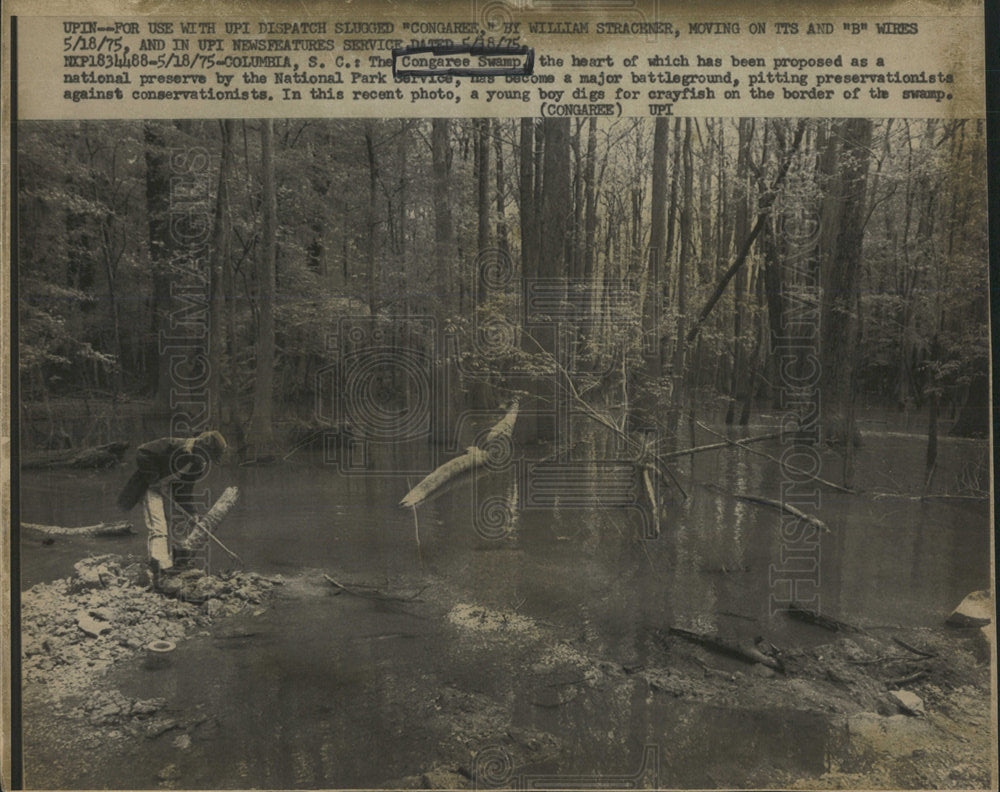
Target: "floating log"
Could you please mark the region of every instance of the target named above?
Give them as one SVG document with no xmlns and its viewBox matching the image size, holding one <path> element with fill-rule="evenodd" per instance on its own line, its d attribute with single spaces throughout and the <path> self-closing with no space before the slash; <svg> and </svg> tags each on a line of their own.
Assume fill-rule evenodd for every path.
<svg viewBox="0 0 1000 792">
<path fill-rule="evenodd" d="M 110 467 L 119 464 L 129 446 L 129 442 L 119 441 L 109 443 L 88 448 L 65 451 L 47 452 L 22 456 L 20 463 L 21 469 L 49 469 L 63 467 L 94 469 Z"/>
<path fill-rule="evenodd" d="M 492 427 L 485 438 L 485 442 L 488 443 L 502 437 L 511 438 L 519 410 L 519 402 L 516 398 L 512 403 L 504 417 Z"/>
<path fill-rule="evenodd" d="M 433 492 L 455 477 L 486 462 L 489 456 L 487 451 L 475 446 L 470 446 L 464 454 L 445 463 L 429 474 L 407 493 L 399 505 L 403 507 L 413 508 L 419 505 Z M 503 438 L 511 439 L 520 404 L 515 400 L 505 415 L 487 434 L 484 442 L 488 444 Z"/>
<path fill-rule="evenodd" d="M 93 525 L 73 527 L 27 523 L 20 523 L 21 527 L 48 535 L 69 536 L 89 536 L 93 537 L 104 536 L 120 536 L 131 535 L 135 533 L 132 524 L 124 520 L 110 523 L 98 523 Z"/>
<path fill-rule="evenodd" d="M 674 635 L 713 651 L 738 659 L 751 664 L 761 664 L 783 673 L 785 671 L 783 663 L 779 659 L 767 655 L 754 647 L 744 646 L 718 637 L 713 635 L 698 633 L 679 628 L 671 627 L 667 630 L 670 635 Z"/>
<path fill-rule="evenodd" d="M 449 461 L 440 466 L 418 483 L 400 502 L 400 506 L 407 507 L 415 507 L 421 503 L 433 492 L 452 478 L 485 462 L 487 458 L 487 452 L 471 445 L 464 454 Z"/>
</svg>

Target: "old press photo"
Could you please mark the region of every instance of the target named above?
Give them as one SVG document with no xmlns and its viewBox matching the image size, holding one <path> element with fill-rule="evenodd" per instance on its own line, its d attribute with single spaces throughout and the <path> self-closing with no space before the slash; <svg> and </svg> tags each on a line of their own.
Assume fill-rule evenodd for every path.
<svg viewBox="0 0 1000 792">
<path fill-rule="evenodd" d="M 2 783 L 8 789 L 560 789 L 996 789 L 997 730 L 985 13 L 981 2 L 683 3 L 666 0 L 484 0 L 173 4 L 15 0 L 5 5 L 3 306 Z"/>
</svg>

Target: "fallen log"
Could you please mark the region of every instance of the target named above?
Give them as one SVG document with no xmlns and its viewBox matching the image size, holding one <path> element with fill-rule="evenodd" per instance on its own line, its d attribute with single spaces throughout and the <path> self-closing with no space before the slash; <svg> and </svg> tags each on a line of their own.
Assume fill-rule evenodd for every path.
<svg viewBox="0 0 1000 792">
<path fill-rule="evenodd" d="M 823 615 L 802 606 L 792 603 L 786 612 L 791 618 L 835 632 L 851 632 L 864 633 L 863 629 L 828 616 Z"/>
<path fill-rule="evenodd" d="M 179 544 L 184 551 L 198 551 L 206 544 L 206 539 L 211 540 L 232 558 L 242 564 L 242 558 L 230 549 L 218 539 L 213 532 L 219 525 L 238 500 L 239 491 L 237 487 L 228 487 L 203 517 L 199 518 L 188 514 L 181 508 L 177 509 L 195 529 L 186 539 Z"/>
<path fill-rule="evenodd" d="M 230 486 L 225 489 L 222 494 L 204 516 L 200 518 L 201 527 L 209 531 L 214 531 L 237 502 L 239 494 L 238 488 L 234 486 Z"/>
<path fill-rule="evenodd" d="M 399 505 L 405 507 L 416 507 L 421 503 L 433 492 L 454 477 L 485 462 L 487 455 L 486 451 L 470 445 L 465 454 L 448 461 L 440 466 L 422 480 L 401 500 Z"/>
<path fill-rule="evenodd" d="M 780 659 L 765 654 L 755 647 L 743 646 L 737 643 L 726 640 L 713 635 L 698 633 L 679 628 L 671 627 L 667 629 L 670 635 L 677 636 L 715 652 L 735 658 L 751 664 L 761 664 L 783 673 L 785 672 L 784 666 Z"/>
<path fill-rule="evenodd" d="M 48 535 L 69 536 L 120 536 L 131 535 L 135 533 L 132 524 L 128 521 L 123 520 L 110 523 L 98 523 L 94 525 L 71 527 L 20 522 L 21 527 Z"/>
<path fill-rule="evenodd" d="M 399 505 L 408 508 L 414 508 L 422 503 L 430 495 L 453 478 L 486 462 L 490 456 L 487 451 L 475 446 L 470 446 L 464 454 L 443 464 L 429 474 L 406 494 Z M 484 442 L 488 444 L 502 439 L 511 437 L 518 413 L 519 405 L 516 399 L 505 415 L 487 434 Z"/>
<path fill-rule="evenodd" d="M 121 440 L 84 449 L 77 449 L 66 451 L 44 452 L 21 456 L 20 467 L 24 469 L 49 469 L 61 467 L 88 468 L 98 469 L 113 466 L 121 462 L 125 452 L 130 444 Z"/>
<path fill-rule="evenodd" d="M 519 401 L 514 399 L 505 416 L 491 428 L 486 437 L 484 442 L 488 443 L 502 437 L 511 438 L 519 410 Z"/>
</svg>

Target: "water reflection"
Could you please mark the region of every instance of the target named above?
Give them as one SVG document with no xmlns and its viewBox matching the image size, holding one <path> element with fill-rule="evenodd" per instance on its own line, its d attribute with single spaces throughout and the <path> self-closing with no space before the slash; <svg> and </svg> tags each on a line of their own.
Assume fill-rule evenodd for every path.
<svg viewBox="0 0 1000 792">
<path fill-rule="evenodd" d="M 546 709 L 522 689 L 525 665 L 539 661 L 525 647 L 468 645 L 456 640 L 433 607 L 419 616 L 316 589 L 306 598 L 289 597 L 252 623 L 256 635 L 243 641 L 198 638 L 178 645 L 173 662 L 183 673 L 150 674 L 137 665 L 117 671 L 126 694 L 167 697 L 177 711 L 199 710 L 211 716 L 196 728 L 195 747 L 179 759 L 167 740 L 127 747 L 125 755 L 98 761 L 82 785 L 150 786 L 157 761 L 179 761 L 185 787 L 247 787 L 375 786 L 422 770 L 443 745 L 465 745 L 483 724 L 474 717 L 485 700 L 516 726 L 559 736 L 561 750 L 536 761 L 527 756 L 521 772 L 623 774 L 639 766 L 645 746 L 658 745 L 662 785 L 709 786 L 745 784 L 777 768 L 799 776 L 823 772 L 826 723 L 812 714 L 777 711 L 737 713 L 651 694 L 645 683 L 586 689 L 561 706 Z M 780 555 L 779 513 L 728 497 L 730 491 L 780 498 L 781 471 L 771 463 L 731 451 L 710 452 L 678 461 L 690 499 L 670 498 L 661 511 L 662 534 L 644 540 L 642 509 L 597 507 L 515 508 L 524 498 L 523 481 L 508 469 L 465 477 L 418 510 L 420 545 L 418 552 L 413 513 L 395 505 L 434 460 L 426 445 L 375 447 L 364 475 L 339 474 L 320 457 L 299 451 L 287 465 L 219 470 L 211 486 L 239 485 L 243 497 L 223 528 L 224 539 L 255 569 L 268 573 L 328 569 L 341 579 L 392 585 L 429 581 L 456 599 L 511 611 L 544 625 L 559 639 L 621 664 L 657 662 L 651 631 L 673 625 L 745 639 L 763 634 L 780 647 L 818 640 L 814 632 L 769 611 L 769 568 Z M 987 505 L 853 497 L 825 491 L 816 513 L 832 530 L 821 538 L 819 588 L 824 612 L 860 624 L 937 625 L 966 593 L 989 585 L 989 526 Z M 21 476 L 24 520 L 69 525 L 116 519 L 114 500 L 122 473 L 55 471 Z M 47 547 L 27 540 L 22 547 L 24 585 L 70 573 L 73 561 L 90 552 L 145 552 L 141 534 L 121 541 L 72 539 Z M 919 438 L 890 436 L 870 441 L 858 459 L 858 480 L 918 486 L 922 476 Z M 986 454 L 983 446 L 941 439 L 938 476 Z M 477 523 L 478 506 L 494 497 L 508 516 L 492 531 Z M 619 451 L 611 440 L 593 438 L 573 453 L 583 459 L 597 446 L 612 460 Z M 449 708 L 466 714 L 461 734 L 440 714 Z M 442 703 L 442 691 L 461 691 L 465 705 Z M 758 446 L 772 455 L 782 451 L 776 443 Z M 837 457 L 824 451 L 832 471 Z"/>
</svg>

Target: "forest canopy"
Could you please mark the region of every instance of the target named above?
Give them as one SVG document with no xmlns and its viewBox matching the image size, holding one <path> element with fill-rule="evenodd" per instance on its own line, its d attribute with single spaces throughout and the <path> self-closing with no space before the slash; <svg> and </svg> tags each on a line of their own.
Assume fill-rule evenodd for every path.
<svg viewBox="0 0 1000 792">
<path fill-rule="evenodd" d="M 203 305 L 209 331 L 190 347 L 208 366 L 209 423 L 268 446 L 322 423 L 315 410 L 317 379 L 338 358 L 329 338 L 343 318 L 366 319 L 382 338 L 424 349 L 435 365 L 455 370 L 450 403 L 493 407 L 526 387 L 511 371 L 543 373 L 556 342 L 552 328 L 525 329 L 532 311 L 562 316 L 571 329 L 572 370 L 582 376 L 626 379 L 637 415 L 696 403 L 745 424 L 754 409 L 780 404 L 784 336 L 804 282 L 814 283 L 825 410 L 837 416 L 850 405 L 949 410 L 959 434 L 985 434 L 988 418 L 985 133 L 983 120 L 591 119 L 431 119 L 21 123 L 18 133 L 18 358 L 25 445 L 49 445 L 61 427 L 59 400 L 140 401 L 150 413 L 170 413 L 172 376 L 162 339 L 175 337 L 183 311 Z M 796 268 L 786 225 L 791 215 L 814 224 L 814 243 Z M 407 383 L 388 370 L 378 398 L 406 401 Z M 561 284 L 547 303 L 533 285 L 541 283 Z"/>
</svg>

